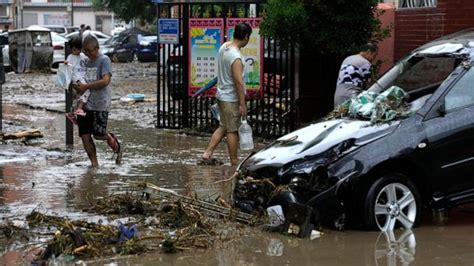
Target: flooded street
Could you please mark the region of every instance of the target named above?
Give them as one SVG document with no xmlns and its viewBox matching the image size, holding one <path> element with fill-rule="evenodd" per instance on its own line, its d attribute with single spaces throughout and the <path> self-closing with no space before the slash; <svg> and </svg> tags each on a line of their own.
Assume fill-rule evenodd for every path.
<svg viewBox="0 0 474 266">
<path fill-rule="evenodd" d="M 37 128 L 44 134 L 44 138 L 30 140 L 27 145 L 15 140 L 0 144 L 0 223 L 13 222 L 20 224 L 24 223 L 25 216 L 36 209 L 46 213 L 78 219 L 96 220 L 105 218 L 82 211 L 91 200 L 121 190 L 127 181 L 144 181 L 175 190 L 180 194 L 202 198 L 220 196 L 227 198 L 230 190 L 230 182 L 217 182 L 232 176 L 233 170 L 228 161 L 225 143 L 220 144 L 214 156 L 223 160 L 226 164 L 218 166 L 196 165 L 209 138 L 184 134 L 177 131 L 154 128 L 156 117 L 156 64 L 142 64 L 134 68 L 115 64 L 116 73 L 113 78 L 113 104 L 108 127 L 123 140 L 124 153 L 122 165 L 115 165 L 110 151 L 105 143 L 97 143 L 100 168 L 92 169 L 75 131 L 74 148 L 65 147 L 65 138 L 64 93 L 54 86 L 54 75 L 37 74 L 7 75 L 7 83 L 3 87 L 3 131 L 9 133 L 33 128 Z M 398 230 L 393 233 L 324 230 L 323 235 L 315 240 L 301 239 L 263 231 L 256 228 L 243 227 L 244 236 L 209 249 L 187 250 L 173 254 L 155 253 L 83 261 L 91 265 L 331 265 L 472 265 L 474 261 L 474 238 L 470 233 L 474 228 L 474 205 L 452 210 L 447 226 L 433 225 L 430 214 L 425 215 L 422 226 L 411 231 Z M 23 242 L 9 241 L 0 234 L 0 265 L 30 264 L 34 254 L 33 247 L 46 239 L 29 239 L 27 246 Z M 152 101 L 130 105 L 117 100 L 128 93 L 143 93 Z M 240 159 L 247 154 L 241 152 Z"/>
</svg>

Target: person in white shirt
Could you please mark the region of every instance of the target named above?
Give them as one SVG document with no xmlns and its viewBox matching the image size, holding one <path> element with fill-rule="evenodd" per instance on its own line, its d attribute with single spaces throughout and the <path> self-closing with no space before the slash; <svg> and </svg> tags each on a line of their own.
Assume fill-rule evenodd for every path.
<svg viewBox="0 0 474 266">
<path fill-rule="evenodd" d="M 66 58 L 66 63 L 72 65 L 72 84 L 74 85 L 85 84 L 86 82 L 85 77 L 86 71 L 85 63 L 88 57 L 82 53 L 82 40 L 79 38 L 73 38 L 69 41 L 69 45 L 71 49 L 71 54 Z M 85 116 L 86 114 L 83 108 L 87 102 L 90 94 L 90 90 L 87 90 L 79 96 L 77 100 L 73 111 L 67 114 L 66 115 L 69 120 L 75 124 L 77 123 L 76 116 Z"/>
<path fill-rule="evenodd" d="M 223 138 L 227 136 L 227 144 L 231 165 L 235 166 L 238 162 L 237 152 L 239 139 L 237 131 L 240 125 L 241 117 L 247 114 L 245 99 L 244 77 L 244 58 L 241 53 L 240 49 L 248 44 L 252 29 L 247 23 L 239 23 L 235 28 L 232 41 L 224 43 L 220 48 L 218 54 L 218 75 L 217 92 L 216 96 L 220 113 L 220 121 L 219 128 L 215 130 L 205 151 L 202 156 L 201 164 L 211 164 L 215 161 L 212 157 L 214 150 Z"/>
</svg>

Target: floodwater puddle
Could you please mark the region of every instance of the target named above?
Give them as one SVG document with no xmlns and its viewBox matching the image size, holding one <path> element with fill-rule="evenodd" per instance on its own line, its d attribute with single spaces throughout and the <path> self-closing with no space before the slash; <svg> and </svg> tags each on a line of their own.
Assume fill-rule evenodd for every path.
<svg viewBox="0 0 474 266">
<path fill-rule="evenodd" d="M 229 166 L 225 144 L 220 144 L 214 156 L 225 161 L 225 166 L 198 166 L 197 162 L 209 139 L 202 137 L 181 135 L 176 132 L 159 129 L 130 126 L 130 121 L 110 120 L 110 130 L 116 133 L 123 142 L 124 156 L 123 165 L 115 165 L 112 159 L 112 153 L 105 143 L 97 143 L 100 168 L 94 169 L 89 167 L 89 161 L 77 136 L 75 136 L 73 148 L 69 148 L 64 144 L 65 124 L 64 115 L 15 105 L 5 105 L 4 110 L 4 131 L 11 132 L 24 129 L 23 124 L 39 129 L 45 134 L 44 138 L 31 140 L 26 145 L 19 141 L 10 141 L 0 145 L 0 225 L 10 222 L 25 228 L 25 217 L 35 210 L 46 214 L 97 223 L 115 224 L 115 219 L 83 211 L 92 201 L 126 191 L 129 181 L 147 182 L 176 191 L 182 195 L 201 198 L 229 197 L 231 183 L 222 181 L 233 174 L 233 169 Z M 468 206 L 453 211 L 450 221 L 447 226 L 432 225 L 428 216 L 421 227 L 408 231 L 398 230 L 392 233 L 349 231 L 340 232 L 325 230 L 321 236 L 313 240 L 296 238 L 264 231 L 259 228 L 236 225 L 242 232 L 242 236 L 206 249 L 191 249 L 172 254 L 165 254 L 158 251 L 138 256 L 122 256 L 104 257 L 85 261 L 93 265 L 115 264 L 244 265 L 314 265 L 459 265 L 471 263 L 474 259 L 472 251 L 474 244 L 468 232 L 473 231 L 474 207 Z M 9 241 L 0 233 L 0 264 L 28 264 L 45 241 L 51 239 L 52 235 L 41 235 L 28 241 Z"/>
</svg>

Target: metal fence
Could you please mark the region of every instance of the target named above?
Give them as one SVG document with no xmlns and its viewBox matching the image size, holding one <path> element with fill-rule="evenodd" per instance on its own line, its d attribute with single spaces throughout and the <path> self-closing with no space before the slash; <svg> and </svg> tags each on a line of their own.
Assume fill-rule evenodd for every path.
<svg viewBox="0 0 474 266">
<path fill-rule="evenodd" d="M 188 77 L 189 73 L 188 60 L 188 48 L 189 18 L 220 18 L 259 17 L 262 12 L 262 5 L 248 1 L 242 2 L 231 2 L 200 3 L 179 3 L 157 4 L 157 18 L 179 18 L 180 37 L 179 44 L 161 44 L 159 50 L 158 61 L 157 97 L 158 101 L 157 116 L 157 126 L 161 128 L 191 128 L 197 130 L 210 132 L 217 127 L 218 122 L 212 118 L 210 106 L 216 102 L 215 98 L 201 97 L 195 98 L 188 96 Z M 284 47 L 277 41 L 270 38 L 264 38 L 263 87 L 263 96 L 247 100 L 248 120 L 252 126 L 255 135 L 266 137 L 277 137 L 292 131 L 296 128 L 295 87 L 295 47 Z"/>
</svg>

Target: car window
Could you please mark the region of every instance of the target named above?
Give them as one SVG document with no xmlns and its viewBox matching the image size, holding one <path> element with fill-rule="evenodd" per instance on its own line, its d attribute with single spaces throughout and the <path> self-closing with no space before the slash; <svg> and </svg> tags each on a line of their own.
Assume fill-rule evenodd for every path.
<svg viewBox="0 0 474 266">
<path fill-rule="evenodd" d="M 418 61 L 414 60 L 411 62 L 413 64 L 403 73 L 402 73 L 394 83 L 394 85 L 403 88 L 407 92 L 434 84 L 439 83 L 446 79 L 453 70 L 455 66 L 455 59 L 448 57 L 433 58 L 429 57 L 425 57 Z"/>
<path fill-rule="evenodd" d="M 412 56 L 414 57 L 407 58 L 401 61 L 381 77 L 370 89 L 374 91 L 379 92 L 389 88 L 392 86 L 397 86 L 408 92 L 440 83 L 445 80 L 457 65 L 456 59 L 451 57 L 434 57 Z"/>
<path fill-rule="evenodd" d="M 131 44 L 136 44 L 137 42 L 137 37 L 133 35 L 131 35 L 128 39 L 128 43 Z"/>
<path fill-rule="evenodd" d="M 474 104 L 474 68 L 470 68 L 459 80 L 451 89 L 444 99 L 445 106 L 445 110 L 448 111 L 468 106 Z"/>
<path fill-rule="evenodd" d="M 52 46 L 50 34 L 50 32 L 32 32 L 31 35 L 32 41 L 34 46 Z"/>
<path fill-rule="evenodd" d="M 52 40 L 54 42 L 65 42 L 69 41 L 67 39 L 62 37 L 62 36 L 55 34 L 51 34 Z"/>
</svg>

